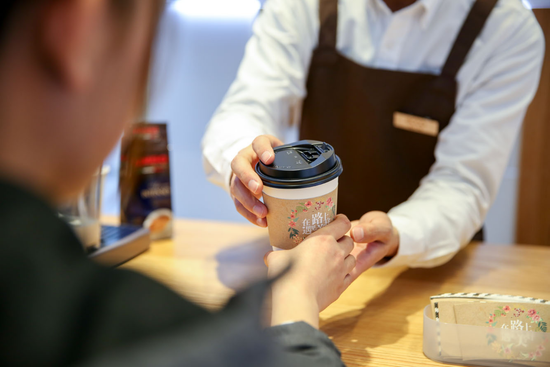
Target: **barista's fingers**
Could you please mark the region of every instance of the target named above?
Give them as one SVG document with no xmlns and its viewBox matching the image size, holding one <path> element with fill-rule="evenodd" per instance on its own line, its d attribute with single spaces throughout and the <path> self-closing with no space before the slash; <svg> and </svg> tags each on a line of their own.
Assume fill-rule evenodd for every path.
<svg viewBox="0 0 550 367">
<path fill-rule="evenodd" d="M 382 223 L 391 224 L 391 220 L 388 216 L 387 213 L 380 211 L 370 211 L 365 214 L 360 218 L 360 222 L 365 222 Z"/>
<path fill-rule="evenodd" d="M 240 203 L 246 210 L 253 213 L 256 217 L 260 218 L 264 218 L 267 214 L 267 210 L 266 206 L 257 199 L 243 184 L 238 177 L 235 177 L 232 184 L 231 193 Z"/>
<path fill-rule="evenodd" d="M 255 160 L 255 153 L 253 152 L 251 146 L 242 151 L 235 157 L 231 163 L 231 167 L 233 172 L 255 197 L 259 199 L 261 197 L 263 185 L 261 180 L 254 170 L 253 164 Z"/>
<path fill-rule="evenodd" d="M 393 234 L 393 229 L 391 221 L 377 220 L 369 222 L 365 222 L 362 220 L 351 230 L 351 234 L 355 242 L 362 243 L 368 243 L 378 241 L 382 242 L 386 242 L 390 240 Z"/>
<path fill-rule="evenodd" d="M 252 147 L 257 156 L 265 164 L 272 164 L 274 157 L 274 152 L 273 148 L 283 144 L 278 138 L 268 135 L 263 135 L 257 137 L 252 143 Z"/>
<path fill-rule="evenodd" d="M 256 217 L 253 213 L 249 212 L 235 197 L 234 199 L 234 203 L 236 208 L 239 213 L 253 224 L 257 225 L 261 227 L 265 227 L 267 226 L 267 222 L 265 218 L 260 218 Z"/>
</svg>

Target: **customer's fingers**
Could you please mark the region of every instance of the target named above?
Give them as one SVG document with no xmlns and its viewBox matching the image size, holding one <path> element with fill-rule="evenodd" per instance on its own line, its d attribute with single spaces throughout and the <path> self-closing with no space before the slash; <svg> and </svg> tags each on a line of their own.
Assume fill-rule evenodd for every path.
<svg viewBox="0 0 550 367">
<path fill-rule="evenodd" d="M 248 211 L 252 213 L 259 218 L 264 218 L 267 214 L 267 207 L 254 196 L 243 184 L 238 177 L 235 176 L 232 182 L 231 189 L 231 193 L 246 209 Z"/>
<path fill-rule="evenodd" d="M 231 163 L 231 167 L 233 172 L 255 197 L 259 199 L 261 197 L 263 185 L 261 180 L 254 170 L 253 165 L 258 156 L 253 152 L 251 146 L 243 150 L 235 157 Z"/>
<path fill-rule="evenodd" d="M 326 226 L 314 232 L 310 237 L 314 237 L 319 236 L 328 235 L 332 237 L 337 240 L 341 238 L 350 230 L 351 224 L 350 220 L 346 216 L 342 214 L 338 214 L 332 222 Z"/>
<path fill-rule="evenodd" d="M 265 254 L 263 258 L 264 262 L 264 264 L 268 267 L 269 267 L 269 263 L 268 258 L 271 253 L 273 253 L 273 251 L 271 250 L 269 251 Z"/>
<path fill-rule="evenodd" d="M 386 256 L 387 252 L 386 244 L 378 242 L 374 242 L 368 244 L 364 250 L 360 251 L 353 251 L 353 255 L 356 256 L 356 267 L 349 273 L 352 277 L 352 281 L 356 279 L 360 274 L 369 269 L 381 260 Z"/>
<path fill-rule="evenodd" d="M 354 256 L 350 254 L 344 260 L 344 265 L 345 273 L 348 274 L 355 268 L 356 264 L 356 260 Z"/>
<path fill-rule="evenodd" d="M 344 257 L 349 255 L 352 251 L 354 248 L 354 241 L 348 236 L 344 236 L 338 240 L 338 243 L 342 250 L 344 255 Z"/>
<path fill-rule="evenodd" d="M 253 224 L 257 225 L 261 227 L 267 227 L 267 222 L 265 218 L 259 218 L 254 214 L 249 211 L 235 198 L 234 199 L 234 204 L 236 208 L 239 213 Z"/>
<path fill-rule="evenodd" d="M 273 136 L 269 135 L 263 135 L 258 137 L 252 142 L 252 147 L 257 156 L 263 163 L 267 165 L 272 163 L 274 158 L 274 152 L 273 147 L 279 146 L 283 144 L 279 139 Z"/>
<path fill-rule="evenodd" d="M 347 274 L 344 279 L 343 282 L 343 290 L 347 289 L 351 283 L 355 280 L 352 276 L 351 274 Z"/>
</svg>

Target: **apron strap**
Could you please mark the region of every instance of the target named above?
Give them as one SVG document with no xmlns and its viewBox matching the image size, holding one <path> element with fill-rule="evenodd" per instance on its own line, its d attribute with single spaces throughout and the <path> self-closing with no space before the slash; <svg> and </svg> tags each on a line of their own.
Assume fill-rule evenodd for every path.
<svg viewBox="0 0 550 367">
<path fill-rule="evenodd" d="M 319 17 L 320 21 L 319 40 L 318 48 L 323 49 L 336 49 L 337 35 L 338 7 L 338 0 L 319 0 Z"/>
<path fill-rule="evenodd" d="M 476 0 L 471 9 L 460 31 L 448 56 L 441 73 L 441 76 L 449 77 L 455 79 L 456 75 L 463 64 L 474 42 L 482 30 L 491 12 L 498 0 Z"/>
<path fill-rule="evenodd" d="M 474 42 L 481 32 L 491 12 L 498 0 L 476 0 L 465 20 L 442 69 L 441 76 L 448 77 L 454 80 L 460 68 L 463 64 Z M 318 49 L 320 53 L 324 54 L 327 60 L 331 60 L 331 53 L 336 51 L 338 15 L 338 0 L 319 0 L 319 14 L 320 24 Z"/>
</svg>

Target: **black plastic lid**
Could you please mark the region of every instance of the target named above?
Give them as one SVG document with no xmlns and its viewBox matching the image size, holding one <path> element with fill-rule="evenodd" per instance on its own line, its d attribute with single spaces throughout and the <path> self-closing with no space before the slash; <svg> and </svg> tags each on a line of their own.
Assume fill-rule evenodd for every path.
<svg viewBox="0 0 550 367">
<path fill-rule="evenodd" d="M 327 182 L 339 176 L 343 170 L 341 162 L 338 156 L 336 155 L 332 146 L 323 142 L 311 140 L 303 140 L 290 144 L 284 145 L 274 148 L 275 155 L 274 162 L 268 166 L 259 161 L 254 169 L 266 186 L 280 188 L 304 188 L 319 185 Z"/>
</svg>

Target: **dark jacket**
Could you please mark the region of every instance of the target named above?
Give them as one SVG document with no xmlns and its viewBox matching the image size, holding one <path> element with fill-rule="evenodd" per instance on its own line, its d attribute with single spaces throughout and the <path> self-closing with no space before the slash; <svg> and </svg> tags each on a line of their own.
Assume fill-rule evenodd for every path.
<svg viewBox="0 0 550 367">
<path fill-rule="evenodd" d="M 339 352 L 326 335 L 304 323 L 295 323 L 262 330 L 259 322 L 261 305 L 266 285 L 259 284 L 236 296 L 220 312 L 212 313 L 182 298 L 159 283 L 132 271 L 102 267 L 88 260 L 70 227 L 57 217 L 57 213 L 44 202 L 27 192 L 4 182 L 0 182 L 0 366 L 206 366 L 342 366 Z"/>
</svg>

